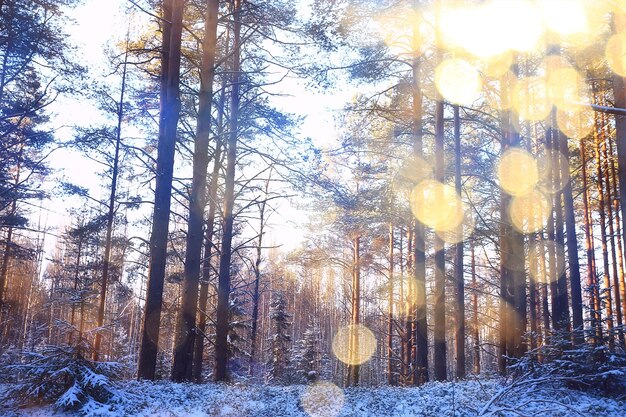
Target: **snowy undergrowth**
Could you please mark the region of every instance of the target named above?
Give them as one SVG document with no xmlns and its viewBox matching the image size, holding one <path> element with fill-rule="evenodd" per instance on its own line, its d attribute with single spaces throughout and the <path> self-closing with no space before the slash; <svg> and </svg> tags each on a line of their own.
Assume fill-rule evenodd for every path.
<svg viewBox="0 0 626 417">
<path fill-rule="evenodd" d="M 165 382 L 147 382 L 127 381 L 114 384 L 115 401 L 108 404 L 96 404 L 92 407 L 84 407 L 80 415 L 122 416 L 197 417 L 203 416 L 228 417 L 266 416 L 271 417 L 369 417 L 392 416 L 402 417 L 421 416 L 543 416 L 622 417 L 626 415 L 626 400 L 609 398 L 565 388 L 557 382 L 538 385 L 532 383 L 504 384 L 496 380 L 475 380 L 456 383 L 430 383 L 420 388 L 395 388 L 385 387 L 375 388 L 323 389 L 312 395 L 312 386 L 275 386 L 206 384 L 200 385 Z M 79 415 L 57 412 L 51 407 L 40 407 L 20 410 L 0 409 L 0 415 L 19 416 Z M 0 386 L 0 391 L 8 389 L 8 386 Z"/>
</svg>

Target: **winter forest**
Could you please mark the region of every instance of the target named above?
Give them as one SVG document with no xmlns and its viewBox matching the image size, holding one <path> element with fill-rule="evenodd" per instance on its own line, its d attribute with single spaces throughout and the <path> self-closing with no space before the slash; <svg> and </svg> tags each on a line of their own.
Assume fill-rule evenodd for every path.
<svg viewBox="0 0 626 417">
<path fill-rule="evenodd" d="M 181 416 L 586 416 L 626 416 L 626 206 L 620 199 L 626 184 L 626 0 L 25 0 L 0 0 L 0 415 Z"/>
</svg>

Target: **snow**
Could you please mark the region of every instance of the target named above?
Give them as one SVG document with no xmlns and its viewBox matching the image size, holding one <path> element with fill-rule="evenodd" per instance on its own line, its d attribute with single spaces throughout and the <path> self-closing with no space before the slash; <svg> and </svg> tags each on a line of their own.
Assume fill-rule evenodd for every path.
<svg viewBox="0 0 626 417">
<path fill-rule="evenodd" d="M 340 388 L 325 382 L 312 385 L 278 386 L 234 384 L 178 384 L 170 382 L 125 381 L 114 383 L 115 399 L 108 404 L 90 402 L 75 414 L 58 412 L 51 406 L 16 410 L 0 404 L 0 415 L 10 417 L 63 415 L 72 416 L 85 415 L 89 416 L 224 417 L 379 417 L 383 416 L 406 417 L 524 416 L 559 417 L 583 415 L 587 417 L 626 417 L 626 400 L 601 396 L 597 394 L 569 389 L 558 383 L 549 383 L 539 386 L 532 383 L 505 384 L 499 379 L 476 379 L 461 382 L 429 383 L 421 387 Z M 0 386 L 0 396 L 9 386 Z"/>
</svg>

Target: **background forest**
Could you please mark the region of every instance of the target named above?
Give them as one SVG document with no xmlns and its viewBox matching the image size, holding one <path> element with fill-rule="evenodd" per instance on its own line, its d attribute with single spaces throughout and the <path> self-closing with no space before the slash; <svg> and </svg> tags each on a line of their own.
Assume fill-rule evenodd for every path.
<svg viewBox="0 0 626 417">
<path fill-rule="evenodd" d="M 535 390 L 554 381 L 622 400 L 626 379 L 626 284 L 625 277 L 626 207 L 619 198 L 626 183 L 626 25 L 626 3 L 619 0 L 530 1 L 320 0 L 293 2 L 278 0 L 124 0 L 100 68 L 94 66 L 68 33 L 74 23 L 69 15 L 84 2 L 76 0 L 0 0 L 0 383 L 0 387 L 15 404 L 55 403 L 58 408 L 88 410 L 84 404 L 107 404 L 114 395 L 112 380 L 160 380 L 282 385 L 314 384 L 332 398 L 342 386 L 421 386 L 432 381 L 508 381 L 508 388 L 488 401 L 480 415 L 527 415 L 491 408 L 521 386 Z M 301 400 L 309 416 L 336 416 L 340 411 L 313 411 Z M 79 176 L 64 175 L 58 164 L 73 165 Z M 53 211 L 60 215 L 59 225 L 48 222 Z"/>
</svg>

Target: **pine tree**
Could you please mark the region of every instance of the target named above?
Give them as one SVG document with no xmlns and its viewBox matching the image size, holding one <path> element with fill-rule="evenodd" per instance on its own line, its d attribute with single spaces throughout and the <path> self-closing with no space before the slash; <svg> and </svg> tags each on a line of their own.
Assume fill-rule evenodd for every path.
<svg viewBox="0 0 626 417">
<path fill-rule="evenodd" d="M 287 333 L 292 324 L 290 320 L 292 315 L 287 312 L 287 299 L 282 291 L 277 291 L 272 295 L 270 318 L 272 325 L 272 331 L 269 341 L 269 355 L 267 377 L 268 382 L 274 382 L 276 383 L 285 382 L 287 377 L 287 370 L 290 364 L 289 352 L 291 340 L 291 336 Z"/>
</svg>

